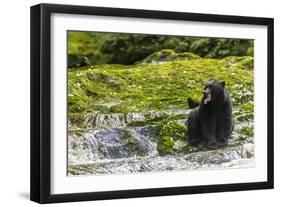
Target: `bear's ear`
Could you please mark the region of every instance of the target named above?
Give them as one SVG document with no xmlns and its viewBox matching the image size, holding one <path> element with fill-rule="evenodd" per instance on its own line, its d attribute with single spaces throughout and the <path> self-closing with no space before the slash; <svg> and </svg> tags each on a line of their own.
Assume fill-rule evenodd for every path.
<svg viewBox="0 0 281 207">
<path fill-rule="evenodd" d="M 221 81 L 223 82 L 220 82 L 224 89 L 225 87 L 225 81 Z"/>
</svg>

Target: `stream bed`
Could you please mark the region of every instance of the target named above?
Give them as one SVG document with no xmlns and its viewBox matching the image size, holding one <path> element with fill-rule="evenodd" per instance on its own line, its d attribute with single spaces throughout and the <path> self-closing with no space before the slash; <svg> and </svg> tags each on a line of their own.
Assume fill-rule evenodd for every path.
<svg viewBox="0 0 281 207">
<path fill-rule="evenodd" d="M 177 170 L 192 170 L 238 168 L 245 168 L 254 167 L 254 148 L 253 137 L 243 133 L 247 127 L 252 126 L 252 122 L 236 122 L 232 136 L 227 147 L 216 150 L 209 150 L 205 148 L 192 147 L 189 153 L 179 153 L 164 155 L 160 156 L 157 147 L 157 140 L 159 136 L 159 125 L 151 123 L 143 126 L 130 126 L 130 123 L 144 121 L 161 117 L 180 115 L 187 115 L 190 110 L 183 110 L 175 112 L 169 111 L 163 112 L 140 114 L 142 113 L 122 114 L 118 114 L 88 115 L 84 117 L 82 123 L 71 119 L 69 123 L 68 144 L 68 176 L 78 175 L 103 174 L 118 174 Z M 180 147 L 187 144 L 181 141 L 174 143 L 174 148 Z M 177 123 L 185 124 L 186 119 L 176 119 Z"/>
</svg>

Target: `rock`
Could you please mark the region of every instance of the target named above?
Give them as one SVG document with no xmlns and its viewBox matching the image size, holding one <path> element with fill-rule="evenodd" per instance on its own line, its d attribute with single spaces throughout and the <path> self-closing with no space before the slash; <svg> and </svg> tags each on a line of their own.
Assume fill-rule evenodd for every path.
<svg viewBox="0 0 281 207">
<path fill-rule="evenodd" d="M 137 156 L 145 156 L 158 154 L 156 148 L 156 143 L 151 140 L 156 140 L 156 134 L 152 134 L 156 129 L 152 126 L 148 127 L 124 128 L 113 128 L 90 130 L 86 131 L 81 134 L 76 133 L 72 133 L 68 138 L 68 163 L 73 164 L 90 163 L 96 161 L 106 159 L 116 159 L 127 158 Z"/>
<path fill-rule="evenodd" d="M 69 54 L 68 57 L 68 68 L 75 68 L 79 67 L 88 66 L 90 65 L 90 63 L 89 59 L 85 56 L 80 56 L 73 54 Z"/>
<path fill-rule="evenodd" d="M 188 114 L 190 110 L 167 110 L 163 111 L 151 111 L 140 113 L 142 112 L 136 113 L 118 113 L 104 114 L 98 113 L 76 114 L 72 114 L 68 116 L 68 130 L 87 129 L 103 128 L 118 127 L 125 127 L 129 124 L 135 122 L 143 122 L 160 118 L 167 118 L 167 116 L 186 115 Z"/>
<path fill-rule="evenodd" d="M 177 151 L 182 151 L 187 145 L 187 143 L 186 142 L 181 140 L 177 140 L 177 142 L 176 140 L 173 146 L 173 149 Z"/>
<path fill-rule="evenodd" d="M 186 126 L 177 121 L 171 121 L 162 126 L 157 142 L 157 149 L 159 153 L 161 156 L 169 154 L 184 153 L 190 152 L 192 148 L 188 145 L 186 137 Z"/>
<path fill-rule="evenodd" d="M 252 158 L 254 157 L 255 147 L 254 149 L 254 144 L 253 144 L 247 143 L 249 144 L 244 144 L 243 147 L 243 156 L 241 157 L 246 158 Z"/>
<path fill-rule="evenodd" d="M 139 64 L 159 64 L 170 61 L 181 60 L 186 60 L 201 59 L 201 57 L 192 53 L 189 52 L 177 53 L 175 51 L 168 49 L 164 49 L 150 55 L 141 61 L 136 62 Z"/>
<path fill-rule="evenodd" d="M 193 153 L 186 155 L 185 159 L 186 159 L 192 162 L 195 162 L 201 165 L 212 164 L 219 164 L 232 161 L 235 160 L 242 159 L 246 159 L 253 158 L 254 156 L 254 145 L 252 144 L 246 144 L 244 145 L 235 147 L 231 147 L 217 150 L 201 151 Z"/>
<path fill-rule="evenodd" d="M 240 69 L 253 70 L 254 66 L 254 58 L 250 56 L 244 56 L 240 57 L 236 56 L 229 56 L 223 59 L 232 65 L 232 66 L 240 68 Z"/>
</svg>

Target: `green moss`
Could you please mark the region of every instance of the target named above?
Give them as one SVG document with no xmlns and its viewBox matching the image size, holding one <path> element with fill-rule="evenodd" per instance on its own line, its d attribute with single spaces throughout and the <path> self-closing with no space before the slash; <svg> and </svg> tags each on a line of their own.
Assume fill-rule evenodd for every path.
<svg viewBox="0 0 281 207">
<path fill-rule="evenodd" d="M 135 155 L 139 156 L 143 156 L 145 155 L 145 151 L 144 150 L 140 145 L 139 143 L 133 136 L 128 129 L 123 129 L 122 132 L 121 137 L 124 143 L 125 143 L 125 147 L 131 155 L 131 156 Z"/>
<path fill-rule="evenodd" d="M 240 85 L 236 84 L 232 86 L 231 85 L 232 89 L 235 93 L 232 93 L 232 99 L 236 105 L 241 104 L 239 105 L 253 103 L 254 101 L 254 84 L 252 83 L 241 83 Z"/>
<path fill-rule="evenodd" d="M 192 53 L 186 52 L 181 53 L 177 53 L 174 51 L 169 49 L 165 49 L 154 53 L 142 60 L 137 62 L 139 64 L 143 64 L 152 63 L 163 62 L 179 60 L 185 60 L 200 59 L 201 57 Z"/>
<path fill-rule="evenodd" d="M 83 124 L 85 120 L 84 118 L 84 114 L 80 113 L 70 113 L 72 114 L 68 114 L 68 122 L 80 128 L 83 128 Z M 68 127 L 70 127 L 69 125 Z"/>
<path fill-rule="evenodd" d="M 186 153 L 191 152 L 191 149 L 187 142 L 186 134 L 186 130 L 187 130 L 186 126 L 182 124 L 177 121 L 170 121 L 165 124 L 162 127 L 160 131 L 159 137 L 157 141 L 157 149 L 160 155 L 174 154 L 177 153 Z"/>
<path fill-rule="evenodd" d="M 244 143 L 240 141 L 242 140 L 237 140 L 233 142 L 228 144 L 227 147 L 235 147 L 240 146 Z"/>
<path fill-rule="evenodd" d="M 251 70 L 254 68 L 254 58 L 252 57 L 247 56 L 243 58 L 239 63 L 244 69 Z"/>
<path fill-rule="evenodd" d="M 254 143 L 254 127 L 250 122 L 248 126 L 245 126 L 239 129 L 237 129 L 237 137 L 233 138 L 233 140 L 230 140 L 229 145 L 228 143 L 227 147 L 232 147 L 244 145 L 246 143 Z"/>
<path fill-rule="evenodd" d="M 190 97 L 197 101 L 201 100 L 203 86 L 209 79 L 224 80 L 226 83 L 226 87 L 230 92 L 233 99 L 234 106 L 241 106 L 248 103 L 252 104 L 253 100 L 253 70 L 246 70 L 239 67 L 235 64 L 230 63 L 230 60 L 224 59 L 194 59 L 190 60 L 177 60 L 155 65 L 151 64 L 141 65 L 129 65 L 125 66 L 119 65 L 99 65 L 68 71 L 68 109 L 70 113 L 85 113 L 89 112 L 110 113 L 144 112 L 174 109 L 175 110 L 187 108 L 187 98 Z M 118 103 L 107 107 L 106 103 Z M 238 57 L 238 60 L 232 60 L 242 62 Z"/>
<path fill-rule="evenodd" d="M 248 126 L 241 128 L 239 131 L 239 135 L 240 133 L 239 138 L 240 140 L 249 142 L 253 142 L 254 131 L 254 127 L 251 125 L 252 126 Z"/>
<path fill-rule="evenodd" d="M 176 140 L 180 139 L 183 140 L 185 139 L 186 126 L 176 121 L 171 121 L 163 125 L 163 126 L 160 133 L 160 136 L 171 136 Z"/>
<path fill-rule="evenodd" d="M 68 131 L 68 135 L 70 136 L 74 136 L 79 138 L 82 137 L 83 137 L 83 135 L 84 131 L 82 130 L 70 130 L 72 131 Z"/>
<path fill-rule="evenodd" d="M 224 58 L 224 60 L 232 65 L 232 66 L 237 67 L 240 69 L 253 70 L 254 66 L 254 58 L 250 56 L 244 56 L 240 57 L 236 56 L 231 56 Z"/>
<path fill-rule="evenodd" d="M 254 136 L 253 135 L 253 126 L 248 126 L 244 127 L 239 131 L 240 133 L 250 137 Z"/>
<path fill-rule="evenodd" d="M 253 121 L 254 117 L 254 104 L 252 103 L 244 103 L 246 104 L 241 104 L 237 107 L 239 107 L 239 110 L 235 112 L 234 111 L 234 116 L 236 120 L 241 122 L 244 121 Z"/>
<path fill-rule="evenodd" d="M 163 136 L 159 141 L 158 139 L 157 148 L 157 149 L 160 155 L 162 155 L 173 154 L 174 152 L 173 145 L 174 147 L 175 140 L 171 137 L 167 136 Z"/>
</svg>

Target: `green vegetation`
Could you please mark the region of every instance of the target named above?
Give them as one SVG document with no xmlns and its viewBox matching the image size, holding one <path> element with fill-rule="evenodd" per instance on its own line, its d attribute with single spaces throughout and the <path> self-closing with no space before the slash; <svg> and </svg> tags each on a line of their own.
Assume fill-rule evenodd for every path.
<svg viewBox="0 0 281 207">
<path fill-rule="evenodd" d="M 239 137 L 241 141 L 253 142 L 254 129 L 253 125 L 249 125 L 251 126 L 246 126 L 240 129 L 239 131 L 240 135 Z"/>
<path fill-rule="evenodd" d="M 170 121 L 162 126 L 159 136 L 157 140 L 157 149 L 160 155 L 172 154 L 179 153 L 186 153 L 191 152 L 191 147 L 188 145 L 186 137 L 186 133 L 187 127 L 177 121 Z"/>
<path fill-rule="evenodd" d="M 69 136 L 82 137 L 83 137 L 83 132 L 85 131 L 81 130 L 71 130 L 73 131 L 69 131 L 68 134 Z"/>
<path fill-rule="evenodd" d="M 236 120 L 241 122 L 244 121 L 253 121 L 254 117 L 254 108 L 253 101 L 252 103 L 248 103 L 240 104 L 238 109 L 239 109 L 238 111 L 234 112 L 234 116 Z"/>
<path fill-rule="evenodd" d="M 75 70 L 68 71 L 68 109 L 69 113 L 87 113 L 91 112 L 106 113 L 120 113 L 137 112 L 156 111 L 174 109 L 187 109 L 187 98 L 191 96 L 194 100 L 201 101 L 203 85 L 210 79 L 222 80 L 226 81 L 226 88 L 230 91 L 233 101 L 235 107 L 243 108 L 247 111 L 251 112 L 253 108 L 253 70 L 246 69 L 237 62 L 233 62 L 223 59 L 193 59 L 189 60 L 179 60 L 166 62 L 162 64 L 152 64 L 130 65 L 126 66 L 120 65 L 98 65 L 85 67 Z"/>
<path fill-rule="evenodd" d="M 127 65 L 132 64 L 145 58 L 154 53 L 164 49 L 171 49 L 178 53 L 184 53 L 188 52 L 193 53 L 203 58 L 221 58 L 229 56 L 253 56 L 253 40 L 248 40 L 213 38 L 172 36 L 154 35 L 128 34 L 101 33 L 95 32 L 68 32 L 68 51 L 69 59 L 68 64 L 71 68 L 82 66 L 79 61 L 82 60 L 85 64 L 85 56 L 89 61 L 90 65 L 103 64 L 123 64 Z"/>
<path fill-rule="evenodd" d="M 143 156 L 145 155 L 145 151 L 144 150 L 140 145 L 139 143 L 127 129 L 123 129 L 122 131 L 122 135 L 121 135 L 123 142 L 124 140 L 125 146 L 128 152 L 132 155 Z"/>
<path fill-rule="evenodd" d="M 229 65 L 235 64 L 242 69 L 246 69 L 251 70 L 254 68 L 254 58 L 249 56 L 244 56 L 240 57 L 236 56 L 230 56 L 223 59 L 231 64 Z"/>
<path fill-rule="evenodd" d="M 137 62 L 140 64 L 154 63 L 169 62 L 167 61 L 183 60 L 200 59 L 201 57 L 192 53 L 187 52 L 179 53 L 174 52 L 176 51 L 166 49 L 165 50 L 161 50 L 152 54 L 141 61 Z"/>
</svg>

